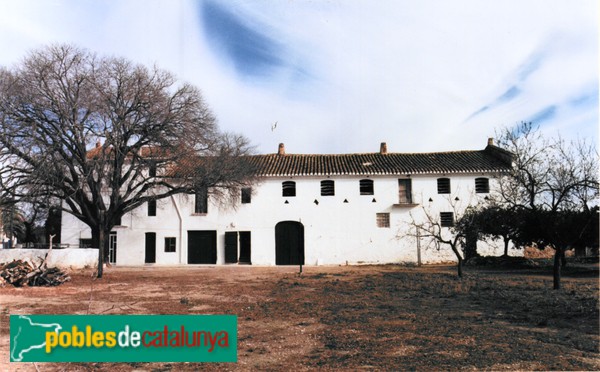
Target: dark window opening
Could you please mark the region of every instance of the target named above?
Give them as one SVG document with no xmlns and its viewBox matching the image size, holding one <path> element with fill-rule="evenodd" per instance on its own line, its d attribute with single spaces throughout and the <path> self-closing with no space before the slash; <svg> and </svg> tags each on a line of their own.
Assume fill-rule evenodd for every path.
<svg viewBox="0 0 600 372">
<path fill-rule="evenodd" d="M 164 251 L 167 252 L 176 252 L 176 238 L 174 237 L 165 237 Z"/>
<path fill-rule="evenodd" d="M 296 183 L 293 181 L 284 181 L 282 184 L 282 196 L 285 197 L 295 197 L 296 195 Z"/>
<path fill-rule="evenodd" d="M 246 204 L 251 203 L 251 199 L 252 189 L 250 188 L 242 188 L 241 191 L 241 202 L 242 204 Z"/>
<path fill-rule="evenodd" d="M 157 201 L 155 200 L 151 200 L 149 201 L 148 202 L 148 216 L 156 216 L 157 206 Z"/>
<path fill-rule="evenodd" d="M 194 213 L 197 214 L 204 214 L 208 213 L 208 193 L 206 188 L 203 188 L 198 190 L 195 195 L 195 202 Z"/>
<path fill-rule="evenodd" d="M 149 167 L 149 177 L 156 177 L 157 171 L 157 167 L 156 163 L 152 162 Z"/>
<path fill-rule="evenodd" d="M 451 189 L 450 180 L 449 178 L 438 178 L 437 181 L 437 186 L 438 194 L 449 194 L 451 193 Z"/>
<path fill-rule="evenodd" d="M 489 193 L 489 179 L 487 178 L 482 177 L 480 178 L 476 178 L 475 181 L 475 189 L 476 193 Z"/>
<path fill-rule="evenodd" d="M 402 204 L 412 204 L 412 184 L 411 179 L 400 179 L 398 180 L 399 190 L 399 203 Z"/>
<path fill-rule="evenodd" d="M 321 196 L 334 196 L 335 194 L 335 184 L 333 180 L 324 180 L 322 181 L 321 182 Z"/>
<path fill-rule="evenodd" d="M 440 212 L 440 223 L 442 227 L 450 227 L 454 226 L 454 216 L 453 212 Z"/>
<path fill-rule="evenodd" d="M 82 248 L 92 248 L 92 239 L 79 239 L 79 247 Z"/>
<path fill-rule="evenodd" d="M 360 187 L 360 195 L 374 195 L 374 184 L 372 180 L 368 179 L 363 179 L 359 181 Z"/>
</svg>

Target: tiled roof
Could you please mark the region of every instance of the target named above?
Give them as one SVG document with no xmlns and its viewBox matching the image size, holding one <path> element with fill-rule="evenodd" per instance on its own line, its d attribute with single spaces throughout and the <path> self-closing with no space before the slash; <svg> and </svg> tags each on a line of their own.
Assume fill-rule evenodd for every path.
<svg viewBox="0 0 600 372">
<path fill-rule="evenodd" d="M 385 175 L 408 174 L 441 174 L 450 173 L 505 172 L 511 168 L 506 156 L 507 152 L 494 146 L 488 146 L 485 150 L 427 153 L 388 153 L 336 154 L 314 154 L 310 155 L 300 154 L 272 154 L 251 156 L 250 162 L 257 167 L 260 176 L 297 176 L 356 175 Z"/>
</svg>

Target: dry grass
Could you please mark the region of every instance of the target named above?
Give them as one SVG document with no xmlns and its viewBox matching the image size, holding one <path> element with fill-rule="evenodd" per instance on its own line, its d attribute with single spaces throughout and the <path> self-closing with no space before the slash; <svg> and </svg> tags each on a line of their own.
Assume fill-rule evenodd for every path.
<svg viewBox="0 0 600 372">
<path fill-rule="evenodd" d="M 445 370 L 468 369 L 506 370 L 599 370 L 598 280 L 597 271 L 571 269 L 563 280 L 564 288 L 559 291 L 551 290 L 551 275 L 545 268 L 513 271 L 468 268 L 464 280 L 457 280 L 453 267 L 432 267 L 412 268 L 389 266 L 330 267 L 308 267 L 300 277 L 293 267 L 248 267 L 110 268 L 104 279 L 95 281 L 87 274 L 74 274 L 72 282 L 57 288 L 0 288 L 0 354 L 8 355 L 8 315 L 50 313 L 188 314 L 207 313 L 238 314 L 238 364 L 121 363 L 117 364 L 38 364 L 39 371 L 64 370 L 170 371 L 206 369 L 276 370 L 337 369 L 396 369 Z M 7 356 L 0 360 L 0 369 L 36 370 L 32 364 L 7 364 Z"/>
</svg>

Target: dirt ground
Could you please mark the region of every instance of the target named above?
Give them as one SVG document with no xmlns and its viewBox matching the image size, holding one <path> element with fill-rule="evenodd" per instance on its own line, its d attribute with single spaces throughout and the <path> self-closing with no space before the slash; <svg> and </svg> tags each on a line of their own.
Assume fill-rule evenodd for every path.
<svg viewBox="0 0 600 372">
<path fill-rule="evenodd" d="M 123 371 L 264 370 L 356 369 L 379 370 L 600 370 L 598 304 L 598 271 L 570 269 L 565 273 L 562 290 L 552 291 L 552 276 L 547 269 L 501 270 L 466 268 L 465 279 L 457 280 L 453 267 L 439 266 L 415 267 L 387 266 L 305 267 L 303 275 L 298 275 L 296 267 L 208 266 L 178 267 L 108 268 L 102 280 L 93 280 L 91 272 L 72 272 L 72 281 L 55 288 L 0 288 L 0 371 L 93 371 L 100 370 Z M 9 363 L 9 314 L 234 314 L 238 316 L 238 363 L 210 364 L 143 363 L 87 364 Z"/>
</svg>

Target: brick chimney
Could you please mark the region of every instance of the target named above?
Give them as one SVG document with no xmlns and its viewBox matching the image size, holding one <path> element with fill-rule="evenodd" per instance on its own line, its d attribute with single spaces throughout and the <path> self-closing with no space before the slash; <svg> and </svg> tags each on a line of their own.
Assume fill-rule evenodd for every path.
<svg viewBox="0 0 600 372">
<path fill-rule="evenodd" d="M 487 145 L 489 146 L 493 146 L 494 144 L 494 139 L 492 138 L 488 138 L 488 140 Z"/>
<path fill-rule="evenodd" d="M 386 142 L 382 142 L 380 146 L 380 154 L 387 154 L 387 146 Z"/>
<path fill-rule="evenodd" d="M 284 143 L 280 143 L 278 149 L 278 155 L 285 155 L 285 147 Z"/>
</svg>

